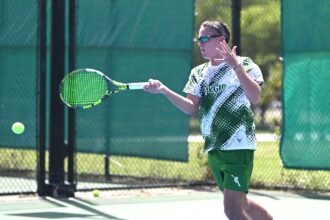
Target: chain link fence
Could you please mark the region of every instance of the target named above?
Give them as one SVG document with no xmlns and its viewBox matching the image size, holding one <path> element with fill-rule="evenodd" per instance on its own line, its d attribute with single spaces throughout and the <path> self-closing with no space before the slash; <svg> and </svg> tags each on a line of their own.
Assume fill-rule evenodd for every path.
<svg viewBox="0 0 330 220">
<path fill-rule="evenodd" d="M 0 194 L 7 194 L 27 192 L 35 192 L 37 187 L 36 180 L 37 152 L 36 154 L 36 128 L 37 100 L 35 95 L 37 91 L 36 80 L 37 82 L 38 34 L 38 1 L 20 1 L 0 0 L 0 64 L 1 68 L 0 73 L 0 149 L 1 156 L 0 163 Z M 20 135 L 15 134 L 10 130 L 14 122 L 21 122 L 26 126 L 26 131 Z"/>
<path fill-rule="evenodd" d="M 252 58 L 261 67 L 265 80 L 265 84 L 262 89 L 261 103 L 253 107 L 257 129 L 258 149 L 257 147 L 254 172 L 252 178 L 252 187 L 259 188 L 275 189 L 279 188 L 283 189 L 326 190 L 330 190 L 329 175 L 328 171 L 310 171 L 287 169 L 283 167 L 279 153 L 282 121 L 282 74 L 281 41 L 280 1 L 270 1 L 250 0 L 241 2 L 241 54 Z M 203 141 L 199 134 L 198 118 L 190 118 L 189 152 L 189 163 L 184 163 L 129 157 L 113 156 L 109 157 L 84 155 L 78 154 L 78 164 L 80 160 L 98 161 L 98 166 L 93 165 L 94 174 L 98 176 L 102 183 L 107 180 L 113 183 L 117 182 L 119 185 L 113 187 L 122 187 L 121 183 L 132 183 L 131 187 L 140 185 L 140 186 L 172 184 L 200 184 L 213 183 L 213 177 L 207 165 L 206 155 L 202 152 L 203 146 Z M 232 0 L 197 0 L 195 7 L 195 38 L 202 20 L 222 20 L 232 26 Z M 200 55 L 198 46 L 194 43 L 193 67 L 203 62 Z M 80 173 L 88 173 L 90 163 L 85 163 L 84 167 L 77 165 Z M 98 187 L 94 185 L 89 188 Z"/>
<path fill-rule="evenodd" d="M 260 67 L 264 75 L 265 83 L 262 88 L 261 103 L 253 107 L 257 129 L 257 136 L 258 144 L 256 153 L 254 170 L 251 183 L 253 188 L 307 190 L 330 191 L 330 173 L 326 171 L 312 171 L 287 169 L 282 166 L 279 152 L 282 122 L 282 72 L 281 49 L 281 19 L 280 0 L 271 1 L 255 0 L 243 0 L 241 4 L 241 55 L 251 57 Z M 188 149 L 188 162 L 180 162 L 157 159 L 151 159 L 132 156 L 123 156 L 104 153 L 76 152 L 76 178 L 78 190 L 109 189 L 182 185 L 205 184 L 214 184 L 212 175 L 207 165 L 207 156 L 202 152 L 203 142 L 199 130 L 198 119 L 190 117 L 189 124 Z M 28 148 L 2 145 L 0 150 L 2 155 L 0 162 L 1 194 L 36 192 L 36 178 L 37 156 L 36 149 L 32 146 Z M 232 24 L 232 0 L 196 0 L 194 6 L 195 38 L 202 20 L 224 20 L 231 28 Z M 0 11 L 8 10 L 8 5 L 12 3 L 11 14 L 21 14 L 15 17 L 22 18 L 21 26 L 25 25 L 24 19 L 34 12 L 35 23 L 32 28 L 37 29 L 37 1 L 32 4 L 25 5 L 25 10 L 19 10 L 13 5 L 25 2 L 19 1 L 0 0 Z M 1 56 L 0 62 L 2 66 L 8 53 L 24 48 L 28 48 L 27 45 L 12 45 L 5 36 L 1 34 L 0 40 Z M 6 14 L 1 13 L 1 33 L 15 33 L 22 36 L 26 35 L 18 24 L 10 29 L 4 29 L 4 23 L 12 23 L 5 19 Z M 193 48 L 193 59 L 191 67 L 204 62 L 201 57 L 196 42 Z M 25 62 L 23 57 L 13 55 L 7 68 L 13 68 L 17 62 Z M 21 119 L 13 119 L 6 121 L 1 118 L 1 128 L 10 129 L 10 123 Z M 2 68 L 0 77 L 1 83 L 14 84 L 14 79 L 5 81 L 3 76 L 8 76 L 8 71 L 4 72 Z M 15 78 L 26 77 L 25 72 L 17 70 L 14 76 Z M 5 98 L 2 91 L 0 94 L 1 106 L 0 112 L 3 111 Z M 37 36 L 34 32 L 35 43 L 31 45 L 34 51 L 37 44 Z M 18 102 L 12 100 L 11 105 L 14 109 L 19 106 Z M 36 87 L 33 83 L 30 90 L 35 91 Z M 8 133 L 1 132 L 1 135 L 13 135 Z M 32 133 L 28 138 L 37 138 Z M 114 1 L 105 1 L 106 5 Z M 163 105 L 171 105 L 164 101 Z M 171 4 L 165 7 L 170 9 Z M 187 77 L 190 72 L 185 72 Z M 186 55 L 180 55 L 185 59 Z M 31 114 L 37 114 L 33 110 Z M 33 54 L 35 60 L 37 55 Z M 149 59 L 145 54 L 144 58 Z M 37 79 L 33 74 L 32 78 Z M 14 138 L 21 138 L 19 135 Z M 158 12 L 154 12 L 155 17 Z"/>
</svg>

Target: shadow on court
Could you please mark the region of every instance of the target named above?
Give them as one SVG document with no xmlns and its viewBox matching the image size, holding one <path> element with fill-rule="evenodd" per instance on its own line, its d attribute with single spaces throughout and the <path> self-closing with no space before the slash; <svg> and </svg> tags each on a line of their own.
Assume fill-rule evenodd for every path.
<svg viewBox="0 0 330 220">
<path fill-rule="evenodd" d="M 324 200 L 329 201 L 329 206 L 330 204 L 330 195 L 324 194 L 320 194 L 304 193 L 296 193 L 299 195 L 308 199 L 320 200 Z"/>
<path fill-rule="evenodd" d="M 71 199 L 56 199 L 44 197 L 42 201 L 52 205 L 53 207 L 62 208 L 64 211 L 47 211 L 25 212 L 14 214 L 9 214 L 6 216 L 17 217 L 17 219 L 21 219 L 29 217 L 35 219 L 74 219 L 89 219 L 93 218 L 93 219 L 97 218 L 113 220 L 127 220 L 125 219 L 116 217 L 94 208 L 95 204 L 86 200 L 81 199 L 77 198 Z M 72 210 L 72 208 L 80 209 L 79 210 L 87 213 L 83 214 L 76 212 L 69 212 L 65 211 L 67 209 Z"/>
<path fill-rule="evenodd" d="M 15 214 L 11 214 L 8 216 L 26 217 L 30 217 L 34 219 L 38 218 L 39 219 L 55 219 L 72 218 L 89 218 L 93 217 L 93 215 L 75 214 L 68 213 L 54 212 L 37 212 L 33 213 L 25 213 Z M 111 218 L 110 218 L 108 219 L 113 219 Z"/>
<path fill-rule="evenodd" d="M 66 219 L 70 220 L 87 219 L 131 220 L 180 220 L 184 219 L 195 220 L 204 220 L 227 219 L 223 212 L 223 196 L 218 190 L 177 190 L 170 191 L 166 189 L 151 189 L 150 191 L 146 190 L 127 191 L 126 195 L 118 194 L 107 194 L 107 192 L 102 192 L 100 198 L 93 198 L 90 192 L 83 194 L 77 193 L 76 198 L 65 199 L 43 198 L 42 199 L 34 197 L 29 200 L 22 201 L 18 198 L 14 201 L 1 198 L 0 207 L 0 219 L 10 220 L 49 219 Z M 330 215 L 330 194 L 292 193 L 288 192 L 270 191 L 251 190 L 248 197 L 261 204 L 274 216 L 274 220 L 291 220 L 296 219 L 305 220 L 316 219 L 320 220 L 327 219 Z"/>
</svg>

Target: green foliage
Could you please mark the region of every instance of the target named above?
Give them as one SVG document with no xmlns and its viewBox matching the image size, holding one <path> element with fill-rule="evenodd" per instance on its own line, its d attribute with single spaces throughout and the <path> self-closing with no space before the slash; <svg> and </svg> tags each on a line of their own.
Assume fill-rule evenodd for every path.
<svg viewBox="0 0 330 220">
<path fill-rule="evenodd" d="M 242 54 L 253 58 L 256 63 L 260 66 L 263 71 L 264 77 L 267 79 L 272 65 L 277 62 L 280 55 L 280 51 L 281 47 L 280 42 L 280 5 L 278 0 L 274 1 L 265 1 L 261 4 L 251 5 L 248 7 L 243 7 L 241 14 L 241 42 Z"/>
<path fill-rule="evenodd" d="M 277 100 L 281 100 L 281 96 L 282 78 L 282 63 L 278 62 L 276 62 L 276 63 L 270 66 L 270 74 L 264 87 L 261 94 L 261 105 L 265 105 L 264 104 L 268 106 L 274 99 L 274 98 Z"/>
</svg>

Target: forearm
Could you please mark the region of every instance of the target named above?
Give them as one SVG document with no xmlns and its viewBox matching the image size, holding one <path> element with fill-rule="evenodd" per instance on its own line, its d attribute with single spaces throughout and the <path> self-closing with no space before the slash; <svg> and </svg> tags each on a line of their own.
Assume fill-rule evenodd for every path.
<svg viewBox="0 0 330 220">
<path fill-rule="evenodd" d="M 260 95 L 261 89 L 258 83 L 255 81 L 249 76 L 241 65 L 238 65 L 234 70 L 236 73 L 239 80 L 241 86 L 246 96 L 252 104 L 256 104 L 258 103 L 260 99 Z"/>
<path fill-rule="evenodd" d="M 192 115 L 196 113 L 198 108 L 197 104 L 195 103 L 190 99 L 182 96 L 177 93 L 166 87 L 164 92 L 163 93 L 164 96 L 179 109 L 184 112 L 190 115 Z"/>
<path fill-rule="evenodd" d="M 144 91 L 155 94 L 162 94 L 172 103 L 179 109 L 184 112 L 191 115 L 195 114 L 197 112 L 199 104 L 199 98 L 196 96 L 190 95 L 190 94 L 186 97 L 184 97 L 176 93 L 163 84 L 158 80 L 149 79 L 148 84 L 144 86 Z"/>
</svg>

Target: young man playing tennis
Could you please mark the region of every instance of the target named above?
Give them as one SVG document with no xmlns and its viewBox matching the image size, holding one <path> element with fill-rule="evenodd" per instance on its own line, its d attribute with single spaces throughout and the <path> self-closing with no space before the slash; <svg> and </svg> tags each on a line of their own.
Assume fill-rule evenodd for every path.
<svg viewBox="0 0 330 220">
<path fill-rule="evenodd" d="M 261 86 L 263 79 L 260 69 L 250 58 L 236 56 L 236 45 L 231 50 L 228 45 L 230 33 L 226 23 L 215 21 L 204 21 L 201 26 L 199 32 L 198 43 L 202 56 L 210 61 L 192 69 L 189 79 L 184 89 L 187 97 L 182 96 L 174 92 L 159 81 L 150 79 L 144 90 L 151 93 L 159 93 L 165 95 L 174 105 L 187 114 L 199 113 L 201 132 L 205 141 L 204 151 L 208 153 L 208 162 L 217 183 L 224 195 L 224 210 L 227 217 L 232 220 L 265 220 L 272 219 L 271 215 L 262 207 L 247 198 L 253 166 L 253 156 L 256 145 L 255 130 L 253 119 L 253 114 L 250 108 L 250 103 L 255 104 L 259 101 L 260 97 Z"/>
</svg>

